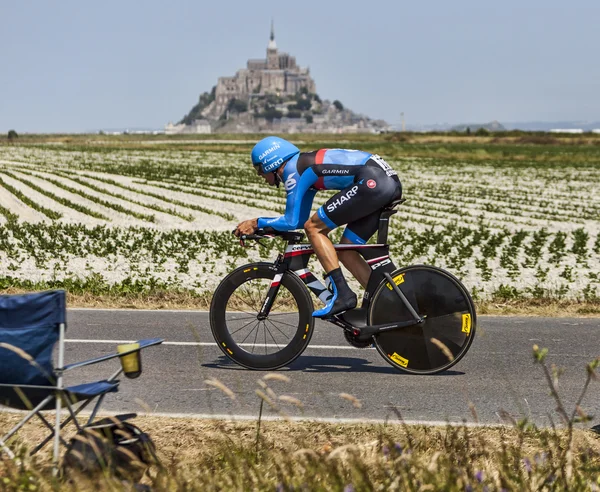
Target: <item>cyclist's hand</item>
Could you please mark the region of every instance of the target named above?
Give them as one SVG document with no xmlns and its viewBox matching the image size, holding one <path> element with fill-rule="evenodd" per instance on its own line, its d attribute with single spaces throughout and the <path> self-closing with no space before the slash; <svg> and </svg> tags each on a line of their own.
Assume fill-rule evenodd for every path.
<svg viewBox="0 0 600 492">
<path fill-rule="evenodd" d="M 244 235 L 253 234 L 257 228 L 257 218 L 253 219 L 247 220 L 238 224 L 234 232 L 237 237 Z"/>
</svg>

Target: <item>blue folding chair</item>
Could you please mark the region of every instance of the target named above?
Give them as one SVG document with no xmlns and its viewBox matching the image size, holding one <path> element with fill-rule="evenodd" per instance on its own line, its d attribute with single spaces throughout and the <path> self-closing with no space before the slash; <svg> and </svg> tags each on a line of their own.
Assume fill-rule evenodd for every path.
<svg viewBox="0 0 600 492">
<path fill-rule="evenodd" d="M 67 387 L 63 386 L 63 374 L 70 370 L 120 357 L 124 360 L 126 355 L 139 354 L 141 349 L 160 344 L 165 340 L 157 338 L 141 340 L 130 350 L 103 356 L 77 363 L 64 365 L 64 351 L 66 324 L 66 298 L 64 290 L 57 290 L 30 294 L 0 296 L 0 404 L 11 408 L 29 411 L 21 421 L 0 439 L 0 453 L 3 448 L 12 459 L 15 455 L 7 445 L 7 441 L 33 417 L 37 416 L 51 432 L 39 445 L 32 449 L 31 454 L 35 454 L 54 437 L 53 457 L 55 466 L 58 462 L 60 443 L 67 444 L 60 436 L 60 430 L 72 420 L 79 431 L 92 424 L 105 396 L 109 393 L 118 391 L 119 383 L 117 379 L 123 372 L 122 366 L 107 379 Z M 82 426 L 77 419 L 77 414 L 97 398 L 96 403 L 86 424 Z M 52 409 L 56 411 L 54 427 L 41 412 Z M 52 357 L 55 343 L 58 342 L 58 365 L 54 367 Z M 63 403 L 68 410 L 68 417 L 61 423 L 61 411 Z M 136 372 L 129 377 L 137 377 L 141 370 L 141 365 Z"/>
</svg>

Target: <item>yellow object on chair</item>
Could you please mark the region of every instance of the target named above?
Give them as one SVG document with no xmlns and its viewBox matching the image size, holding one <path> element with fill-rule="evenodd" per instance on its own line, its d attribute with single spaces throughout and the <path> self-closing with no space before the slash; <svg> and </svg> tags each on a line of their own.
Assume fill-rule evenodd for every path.
<svg viewBox="0 0 600 492">
<path fill-rule="evenodd" d="M 130 344 L 122 344 L 117 346 L 117 353 L 121 354 L 123 353 L 127 354 L 120 356 L 121 363 L 125 376 L 132 379 L 139 377 L 142 371 L 141 354 L 139 350 L 135 350 L 140 348 L 140 343 L 132 343 Z"/>
</svg>

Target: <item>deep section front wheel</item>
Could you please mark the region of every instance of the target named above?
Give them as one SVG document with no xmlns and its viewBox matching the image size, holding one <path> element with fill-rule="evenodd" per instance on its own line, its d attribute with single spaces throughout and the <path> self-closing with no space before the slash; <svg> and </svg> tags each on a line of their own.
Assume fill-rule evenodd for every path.
<svg viewBox="0 0 600 492">
<path fill-rule="evenodd" d="M 417 374 L 432 374 L 444 371 L 458 362 L 466 353 L 474 339 L 476 326 L 476 315 L 473 302 L 467 290 L 457 278 L 440 268 L 423 265 L 414 265 L 396 270 L 391 276 L 417 313 L 424 318 L 424 322 L 409 327 L 382 332 L 374 336 L 375 346 L 382 356 L 392 365 L 405 372 Z M 368 319 L 370 325 L 385 324 L 415 319 L 387 280 L 383 280 L 376 290 L 370 306 Z"/>
<path fill-rule="evenodd" d="M 314 321 L 312 314 L 314 307 L 308 291 L 301 280 L 292 272 L 285 272 L 281 278 L 278 292 L 268 316 L 264 319 L 259 319 L 259 313 L 277 273 L 269 263 L 256 263 L 243 266 L 230 273 L 218 286 L 213 297 L 210 310 L 210 324 L 213 335 L 223 353 L 238 364 L 249 369 L 264 370 L 272 370 L 288 365 L 305 350 L 313 333 Z"/>
</svg>

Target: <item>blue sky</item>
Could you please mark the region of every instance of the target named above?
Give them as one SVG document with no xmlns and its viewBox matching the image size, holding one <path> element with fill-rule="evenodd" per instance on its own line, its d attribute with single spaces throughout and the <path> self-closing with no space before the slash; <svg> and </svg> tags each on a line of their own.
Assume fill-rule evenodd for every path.
<svg viewBox="0 0 600 492">
<path fill-rule="evenodd" d="M 75 132 L 107 128 L 147 127 L 160 129 L 169 121 L 177 121 L 195 104 L 200 93 L 214 86 L 219 76 L 234 74 L 250 58 L 264 57 L 272 16 L 279 49 L 295 55 L 300 66 L 309 66 L 321 98 L 338 99 L 356 111 L 397 124 L 402 110 L 409 124 L 515 121 L 600 120 L 600 1 L 509 0 L 493 2 L 467 0 L 415 2 L 398 1 L 318 1 L 287 2 L 230 0 L 218 2 L 180 1 L 116 1 L 92 2 L 65 0 L 57 2 L 0 0 L 0 133 L 12 128 L 24 132 Z"/>
</svg>

